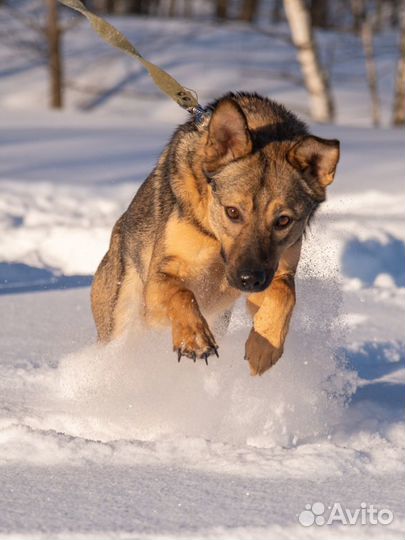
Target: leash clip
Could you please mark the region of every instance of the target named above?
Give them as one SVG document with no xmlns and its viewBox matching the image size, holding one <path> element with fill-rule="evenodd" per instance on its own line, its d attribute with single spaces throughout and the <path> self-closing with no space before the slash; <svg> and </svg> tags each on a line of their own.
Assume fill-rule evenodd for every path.
<svg viewBox="0 0 405 540">
<path fill-rule="evenodd" d="M 193 116 L 194 123 L 199 126 L 203 126 L 208 120 L 211 114 L 209 110 L 205 108 L 198 104 L 197 106 L 188 108 L 188 112 Z"/>
</svg>

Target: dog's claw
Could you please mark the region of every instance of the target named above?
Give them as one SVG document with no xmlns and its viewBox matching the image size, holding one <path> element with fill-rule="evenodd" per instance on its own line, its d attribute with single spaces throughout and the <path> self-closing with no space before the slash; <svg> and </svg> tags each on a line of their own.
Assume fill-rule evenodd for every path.
<svg viewBox="0 0 405 540">
<path fill-rule="evenodd" d="M 186 357 L 192 359 L 195 364 L 198 359 L 203 359 L 206 365 L 208 366 L 208 357 L 215 354 L 219 359 L 218 349 L 218 345 L 212 345 L 208 347 L 203 351 L 194 351 L 187 348 L 182 345 L 179 347 L 175 347 L 174 350 L 177 351 L 177 358 L 179 363 L 182 357 Z"/>
</svg>

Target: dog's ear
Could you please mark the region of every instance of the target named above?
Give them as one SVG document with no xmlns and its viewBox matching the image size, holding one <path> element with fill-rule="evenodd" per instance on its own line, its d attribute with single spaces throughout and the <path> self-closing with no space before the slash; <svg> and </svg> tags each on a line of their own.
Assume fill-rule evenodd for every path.
<svg viewBox="0 0 405 540">
<path fill-rule="evenodd" d="M 232 161 L 243 157 L 249 154 L 252 150 L 252 139 L 248 127 L 246 118 L 240 106 L 233 99 L 224 99 L 218 105 L 212 114 L 208 129 L 208 137 L 205 149 L 206 165 L 207 171 L 212 172 Z"/>
<path fill-rule="evenodd" d="M 297 170 L 301 172 L 306 180 L 311 181 L 316 180 L 320 185 L 324 189 L 333 182 L 335 172 L 339 158 L 339 141 L 334 139 L 332 140 L 320 138 L 313 136 L 307 136 L 290 149 L 287 155 L 287 161 Z"/>
</svg>

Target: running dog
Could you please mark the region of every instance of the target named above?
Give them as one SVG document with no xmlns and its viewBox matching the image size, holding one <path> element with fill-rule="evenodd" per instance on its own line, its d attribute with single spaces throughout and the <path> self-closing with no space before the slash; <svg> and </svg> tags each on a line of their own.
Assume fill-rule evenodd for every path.
<svg viewBox="0 0 405 540">
<path fill-rule="evenodd" d="M 181 356 L 204 360 L 216 353 L 218 347 L 213 333 L 215 321 L 227 319 L 234 303 L 241 294 L 246 295 L 253 325 L 245 346 L 245 355 L 253 375 L 262 374 L 277 362 L 281 356 L 295 302 L 294 278 L 299 260 L 304 232 L 316 209 L 325 199 L 327 186 L 333 181 L 339 157 L 339 141 L 319 138 L 310 134 L 305 124 L 281 105 L 259 95 L 244 93 L 229 93 L 208 106 L 204 121 L 198 122 L 192 119 L 178 127 L 151 174 L 140 187 L 130 205 L 114 226 L 109 249 L 98 267 L 92 287 L 92 308 L 100 342 L 107 342 L 121 335 L 141 318 L 149 326 L 171 325 L 174 350 Z"/>
</svg>

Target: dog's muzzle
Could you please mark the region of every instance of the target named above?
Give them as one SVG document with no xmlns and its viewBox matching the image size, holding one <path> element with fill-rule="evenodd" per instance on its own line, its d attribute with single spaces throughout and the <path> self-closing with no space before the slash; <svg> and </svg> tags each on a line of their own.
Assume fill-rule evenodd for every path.
<svg viewBox="0 0 405 540">
<path fill-rule="evenodd" d="M 274 276 L 274 270 L 263 270 L 245 269 L 241 269 L 236 275 L 232 277 L 229 281 L 232 286 L 242 291 L 247 292 L 260 292 L 265 290 L 270 284 Z"/>
</svg>

